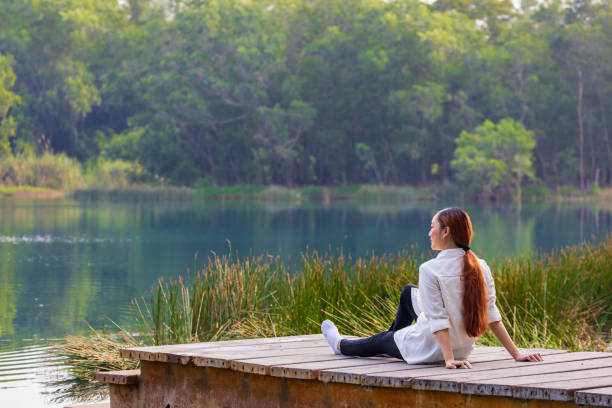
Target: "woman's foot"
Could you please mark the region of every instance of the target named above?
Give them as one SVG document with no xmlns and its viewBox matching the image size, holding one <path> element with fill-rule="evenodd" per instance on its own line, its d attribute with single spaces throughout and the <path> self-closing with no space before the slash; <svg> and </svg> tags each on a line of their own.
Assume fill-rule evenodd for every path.
<svg viewBox="0 0 612 408">
<path fill-rule="evenodd" d="M 335 354 L 342 354 L 339 348 L 339 344 L 342 339 L 337 328 L 334 323 L 329 320 L 325 320 L 321 326 L 321 330 L 325 338 Z"/>
</svg>

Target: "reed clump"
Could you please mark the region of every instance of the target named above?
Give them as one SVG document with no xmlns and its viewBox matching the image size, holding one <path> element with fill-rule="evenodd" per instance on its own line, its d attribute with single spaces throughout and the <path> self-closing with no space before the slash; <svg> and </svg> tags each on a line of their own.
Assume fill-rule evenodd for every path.
<svg viewBox="0 0 612 408">
<path fill-rule="evenodd" d="M 138 368 L 140 362 L 121 358 L 118 351 L 122 348 L 137 346 L 139 343 L 129 335 L 123 332 L 115 334 L 108 334 L 100 333 L 92 329 L 90 335 L 68 336 L 63 343 L 55 345 L 53 351 L 56 356 L 60 357 L 69 368 L 70 376 L 64 379 L 52 380 L 49 385 L 55 389 L 54 400 L 61 401 L 67 399 L 88 400 L 105 398 L 108 392 L 107 387 L 103 387 L 98 383 L 94 382 L 94 373 L 102 371 L 125 370 Z"/>
<path fill-rule="evenodd" d="M 377 255 L 354 259 L 341 253 L 320 255 L 316 252 L 303 254 L 300 271 L 276 257 L 239 258 L 228 255 L 211 257 L 192 279 L 159 280 L 148 299 L 141 298 L 133 301 L 139 331 L 145 344 L 162 344 L 228 338 L 286 335 L 318 332 L 321 320 L 334 318 L 344 333 L 367 335 L 387 328 L 393 318 L 400 291 L 404 284 L 418 281 L 418 266 L 427 257 L 412 251 L 404 251 L 397 254 Z M 505 322 L 517 344 L 523 347 L 552 347 L 576 350 L 602 350 L 609 347 L 602 336 L 612 325 L 612 236 L 598 242 L 574 246 L 544 254 L 537 253 L 515 258 L 505 258 L 491 263 L 496 283 L 497 301 Z M 490 333 L 480 339 L 481 344 L 498 344 Z"/>
<path fill-rule="evenodd" d="M 235 257 L 231 254 L 210 257 L 203 267 L 194 266 L 195 275 L 168 281 L 159 279 L 148 297 L 133 300 L 134 324 L 139 336 L 131 341 L 140 345 L 152 345 L 315 333 L 319 332 L 321 321 L 329 317 L 337 323 L 342 333 L 363 336 L 387 329 L 393 319 L 403 284 L 418 281 L 418 265 L 433 255 L 411 250 L 395 254 L 375 255 L 355 259 L 341 253 L 320 255 L 316 252 L 303 254 L 300 270 L 276 257 Z M 518 347 L 538 347 L 604 351 L 610 348 L 610 333 L 612 319 L 612 236 L 597 243 L 587 243 L 547 253 L 539 253 L 490 262 L 496 284 L 497 302 L 508 330 Z M 115 343 L 116 348 L 99 355 L 84 354 L 82 360 L 100 360 L 103 364 L 117 358 L 121 344 Z M 100 364 L 93 362 L 89 365 L 79 363 L 74 373 L 77 377 L 88 378 L 88 370 L 99 369 Z M 478 342 L 483 345 L 500 345 L 488 331 Z M 64 349 L 65 355 L 78 354 L 78 346 L 68 350 Z"/>
<path fill-rule="evenodd" d="M 417 256 L 412 252 L 406 251 L 395 255 L 372 255 L 366 259 L 354 259 L 341 253 L 322 256 L 315 252 L 302 255 L 301 270 L 296 270 L 277 257 L 250 257 L 241 259 L 230 254 L 210 258 L 194 277 L 167 281 L 159 279 L 153 289 L 149 298 L 134 299 L 132 303 L 138 330 L 144 343 L 153 345 L 172 343 L 205 341 L 223 338 L 238 338 L 264 336 L 286 335 L 317 331 L 321 320 L 338 310 L 351 310 L 356 317 L 365 317 L 368 312 L 357 307 L 370 302 L 372 296 L 387 298 L 394 296 L 395 288 L 405 281 L 415 281 L 417 277 Z"/>
</svg>

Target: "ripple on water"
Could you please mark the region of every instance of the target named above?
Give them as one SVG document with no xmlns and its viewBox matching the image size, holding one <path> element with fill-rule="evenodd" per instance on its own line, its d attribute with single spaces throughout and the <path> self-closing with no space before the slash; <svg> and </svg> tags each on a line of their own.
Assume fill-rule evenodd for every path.
<svg viewBox="0 0 612 408">
<path fill-rule="evenodd" d="M 59 380 L 68 378 L 64 359 L 56 356 L 50 352 L 51 347 L 43 344 L 35 344 L 24 346 L 19 346 L 12 344 L 0 345 L 0 406 L 23 407 L 36 407 L 57 408 L 65 406 L 66 402 L 56 402 L 52 401 L 55 389 L 48 384 L 49 380 Z"/>
<path fill-rule="evenodd" d="M 0 243 L 24 244 L 31 244 L 29 243 L 38 244 L 40 243 L 45 244 L 57 243 L 68 244 L 88 244 L 111 243 L 124 243 L 131 242 L 131 239 L 123 238 L 119 239 L 107 237 L 96 237 L 72 236 L 55 236 L 47 234 L 42 235 L 38 234 L 36 235 L 10 236 L 0 235 Z"/>
</svg>

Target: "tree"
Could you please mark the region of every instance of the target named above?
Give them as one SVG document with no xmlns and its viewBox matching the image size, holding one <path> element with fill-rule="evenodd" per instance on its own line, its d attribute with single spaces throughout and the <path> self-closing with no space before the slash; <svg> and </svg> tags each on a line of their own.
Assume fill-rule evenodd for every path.
<svg viewBox="0 0 612 408">
<path fill-rule="evenodd" d="M 13 117 L 9 115 L 9 111 L 15 104 L 19 103 L 20 99 L 18 95 L 12 92 L 11 89 L 16 81 L 16 77 L 12 69 L 13 59 L 10 55 L 7 56 L 0 54 L 0 155 L 6 155 L 11 153 L 11 147 L 9 138 L 14 136 L 16 127 L 16 123 Z"/>
<path fill-rule="evenodd" d="M 526 177 L 534 180 L 532 151 L 535 147 L 535 140 L 533 132 L 526 129 L 521 123 L 509 118 L 504 118 L 497 124 L 487 120 L 472 133 L 463 131 L 456 141 L 457 145 L 451 165 L 455 171 L 457 180 L 464 184 L 471 193 L 481 194 L 485 196 L 490 196 L 496 193 L 514 193 L 517 200 L 521 200 L 521 182 Z"/>
</svg>

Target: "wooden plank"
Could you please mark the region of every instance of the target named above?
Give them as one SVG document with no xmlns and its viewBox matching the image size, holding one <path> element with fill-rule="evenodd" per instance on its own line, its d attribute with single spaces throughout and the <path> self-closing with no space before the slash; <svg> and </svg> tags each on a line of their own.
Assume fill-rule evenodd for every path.
<svg viewBox="0 0 612 408">
<path fill-rule="evenodd" d="M 442 363 L 432 366 L 430 365 L 428 370 L 415 372 L 413 370 L 412 365 L 406 365 L 401 369 L 393 371 L 373 371 L 367 374 L 362 375 L 361 380 L 361 385 L 402 388 L 410 387 L 414 377 L 428 376 L 433 375 L 449 375 L 457 373 L 468 373 L 473 370 L 462 370 L 452 371 L 444 367 Z M 518 364 L 505 351 L 501 353 L 495 352 L 490 355 L 484 355 L 475 357 L 469 360 L 474 364 L 491 362 L 492 364 L 485 366 L 487 370 L 495 369 L 496 362 L 503 362 L 503 364 Z M 568 353 L 563 350 L 549 350 L 542 350 L 543 353 L 551 353 L 551 355 L 567 355 Z M 437 390 L 454 391 L 458 391 L 458 385 L 456 384 L 445 384 L 445 389 L 437 388 Z"/>
<path fill-rule="evenodd" d="M 384 362 L 396 362 L 399 360 L 394 358 L 378 357 L 363 358 L 355 357 L 338 361 L 336 360 L 312 362 L 304 362 L 288 364 L 284 364 L 270 367 L 270 376 L 287 378 L 310 379 L 314 379 L 318 378 L 318 374 L 321 370 L 333 368 L 340 369 L 349 367 L 375 365 Z"/>
<path fill-rule="evenodd" d="M 304 356 L 320 356 L 333 355 L 333 351 L 326 345 L 322 347 L 292 349 L 275 349 L 255 351 L 246 350 L 238 352 L 223 351 L 219 352 L 215 350 L 206 350 L 193 354 L 191 357 L 192 364 L 196 366 L 205 366 L 223 368 L 230 368 L 232 360 L 243 360 L 289 356 L 297 357 Z"/>
<path fill-rule="evenodd" d="M 574 400 L 576 404 L 582 405 L 597 406 L 612 407 L 612 387 L 605 387 L 603 388 L 599 388 L 584 390 L 579 390 L 574 393 Z"/>
<path fill-rule="evenodd" d="M 351 359 L 354 357 L 333 354 L 330 349 L 330 352 L 326 354 L 312 355 L 292 355 L 251 359 L 242 359 L 231 361 L 231 369 L 238 371 L 265 375 L 269 375 L 271 367 L 281 365 L 299 363 L 326 361 L 335 361 L 347 359 Z"/>
<path fill-rule="evenodd" d="M 576 380 L 606 376 L 610 375 L 610 367 L 597 369 L 541 374 L 517 377 L 509 377 L 490 379 L 484 379 L 473 381 L 467 381 L 461 384 L 461 393 L 466 394 L 491 395 L 498 396 L 506 396 L 510 397 L 514 396 L 514 390 L 520 388 L 520 386 L 528 386 L 536 384 L 557 382 L 562 381 L 568 385 Z"/>
<path fill-rule="evenodd" d="M 278 337 L 220 341 L 216 342 L 210 342 L 183 344 L 142 347 L 120 349 L 120 357 L 128 359 L 134 359 L 150 361 L 163 361 L 158 359 L 165 354 L 188 351 L 194 349 L 203 349 L 219 347 L 255 345 L 266 344 L 301 342 L 306 342 L 315 340 L 324 340 L 323 334 L 313 334 L 311 335 Z"/>
<path fill-rule="evenodd" d="M 402 369 L 406 369 L 407 365 L 405 362 L 396 359 L 394 362 L 379 363 L 371 365 L 365 366 L 348 367 L 336 369 L 336 368 L 321 370 L 318 375 L 318 379 L 323 382 L 333 382 L 353 384 L 361 384 L 361 380 L 363 375 L 379 372 L 384 372 Z M 421 367 L 426 368 L 431 368 L 433 365 L 411 365 L 415 368 Z"/>
<path fill-rule="evenodd" d="M 360 384 L 362 375 L 381 373 L 387 373 L 395 371 L 409 370 L 417 366 L 413 365 L 408 365 L 402 361 L 395 363 L 391 363 L 374 365 L 366 367 L 351 367 L 340 370 L 324 370 L 319 373 L 319 380 L 325 382 L 338 382 L 352 384 Z M 473 365 L 472 371 L 492 370 L 501 368 L 514 367 L 533 364 L 529 362 L 516 362 L 506 353 L 505 358 L 501 360 L 490 360 L 490 356 L 484 356 L 470 359 Z M 569 357 L 571 353 L 559 353 L 546 356 L 546 362 L 570 361 L 589 358 L 590 354 L 582 354 Z M 465 370 L 458 370 L 454 371 L 444 368 L 441 372 L 445 374 L 454 374 L 465 373 Z M 422 365 L 418 366 L 426 368 L 441 367 L 441 363 L 434 365 Z M 397 377 L 403 377 L 406 375 L 402 374 Z"/>
<path fill-rule="evenodd" d="M 476 369 L 460 370 L 448 370 L 438 375 L 429 375 L 425 378 L 413 378 L 412 383 L 412 388 L 419 389 L 440 391 L 459 392 L 462 382 L 476 382 L 482 380 L 511 377 L 537 375 L 538 374 L 567 372 L 605 367 L 612 367 L 612 357 L 604 355 L 600 357 L 593 353 L 567 353 L 556 358 L 557 362 L 546 361 L 541 363 L 527 362 L 515 362 L 508 364 L 502 364 L 498 367 L 493 364 L 485 364 L 482 371 L 479 365 Z M 552 361 L 553 356 L 547 358 Z"/>
<path fill-rule="evenodd" d="M 98 372 L 94 374 L 94 379 L 97 381 L 112 384 L 125 385 L 129 385 L 138 383 L 140 375 L 140 369 L 134 370 L 112 371 L 102 372 Z"/>
<path fill-rule="evenodd" d="M 612 370 L 608 368 L 607 372 L 603 370 L 593 370 L 593 372 L 588 372 L 589 377 L 576 379 L 549 382 L 545 382 L 537 384 L 529 384 L 513 388 L 513 397 L 524 399 L 539 399 L 561 401 L 570 401 L 574 400 L 574 392 L 580 390 L 608 386 L 612 386 Z M 599 375 L 603 374 L 606 376 L 598 377 L 591 377 L 591 375 Z M 579 376 L 584 377 L 585 373 Z"/>
<path fill-rule="evenodd" d="M 179 363 L 184 365 L 193 363 L 194 358 L 210 351 L 217 353 L 225 352 L 238 353 L 253 351 L 276 350 L 296 350 L 297 354 L 301 349 L 306 351 L 313 348 L 322 348 L 329 347 L 326 341 L 317 340 L 315 341 L 284 343 L 280 343 L 245 346 L 234 346 L 214 348 L 209 348 L 169 353 L 165 353 L 165 362 L 172 363 Z"/>
<path fill-rule="evenodd" d="M 408 370 L 417 367 L 429 368 L 436 367 L 441 367 L 442 363 L 422 365 L 408 365 L 404 362 L 397 361 L 392 363 L 380 364 L 363 367 L 351 367 L 340 370 L 332 369 L 320 371 L 318 377 L 320 381 L 327 382 L 334 382 L 354 384 L 360 384 L 362 380 L 362 376 L 372 374 L 404 370 Z M 502 347 L 480 347 L 478 355 L 469 357 L 469 362 L 481 364 L 493 364 L 492 368 L 494 368 L 497 361 L 508 366 L 517 364 Z M 550 355 L 555 357 L 568 354 L 567 350 L 558 350 L 549 349 L 541 351 L 544 353 L 550 353 Z M 450 370 L 444 369 L 443 372 L 450 372 Z M 493 352 L 487 352 L 489 348 Z"/>
</svg>

